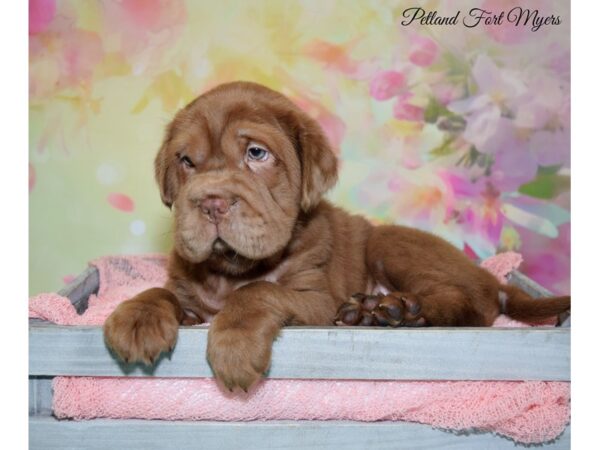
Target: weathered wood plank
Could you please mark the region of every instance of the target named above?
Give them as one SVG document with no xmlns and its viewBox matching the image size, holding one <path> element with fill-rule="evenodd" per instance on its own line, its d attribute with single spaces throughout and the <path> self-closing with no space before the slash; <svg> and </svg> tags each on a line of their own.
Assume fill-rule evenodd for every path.
<svg viewBox="0 0 600 450">
<path fill-rule="evenodd" d="M 570 380 L 570 329 L 556 328 L 519 329 L 483 328 L 439 328 L 405 329 L 326 327 L 290 327 L 283 330 L 273 349 L 272 366 L 268 376 L 276 378 L 372 379 L 421 380 Z M 109 353 L 104 343 L 102 329 L 98 327 L 68 327 L 40 324 L 30 324 L 29 343 L 29 375 L 123 376 L 206 377 L 213 376 L 205 358 L 207 327 L 180 327 L 178 343 L 172 354 L 163 356 L 153 368 L 136 365 L 124 365 Z"/>
<path fill-rule="evenodd" d="M 60 291 L 59 294 L 69 298 L 75 307 L 78 313 L 81 314 L 87 309 L 89 295 L 98 292 L 100 282 L 98 268 L 91 266 L 84 270 L 79 276 Z M 555 295 L 519 271 L 512 271 L 508 277 L 508 283 L 522 288 L 529 294 L 535 297 L 549 297 Z M 563 313 L 559 319 L 559 323 L 563 326 L 570 326 L 570 313 Z"/>
<path fill-rule="evenodd" d="M 525 292 L 534 297 L 550 297 L 554 295 L 554 294 L 522 273 L 518 271 L 512 271 L 508 277 L 508 284 L 514 285 L 519 287 L 525 291 Z"/>
<path fill-rule="evenodd" d="M 504 449 L 515 449 L 515 443 L 509 439 L 488 433 L 457 434 L 434 429 L 427 425 L 401 422 L 386 422 L 370 423 L 331 421 L 325 422 L 311 421 L 229 422 L 183 422 L 124 420 L 98 420 L 78 422 L 56 420 L 49 417 L 35 417 L 30 419 L 29 431 L 30 449 L 50 450 L 54 449 L 69 450 L 120 448 L 149 450 L 158 449 L 184 450 L 201 448 L 207 450 L 268 448 L 272 450 L 279 449 L 365 449 L 392 450 L 409 449 L 413 450 L 437 448 L 467 450 Z M 556 440 L 543 446 L 544 450 L 570 449 L 570 427 Z"/>
<path fill-rule="evenodd" d="M 94 293 L 98 293 L 100 281 L 98 269 L 96 267 L 90 266 L 79 275 L 70 283 L 57 293 L 60 295 L 69 298 L 78 313 L 81 314 L 87 309 L 89 296 Z"/>
<path fill-rule="evenodd" d="M 29 416 L 45 414 L 47 415 L 52 412 L 52 390 L 51 386 L 52 382 L 52 378 L 48 377 L 29 377 Z"/>
</svg>

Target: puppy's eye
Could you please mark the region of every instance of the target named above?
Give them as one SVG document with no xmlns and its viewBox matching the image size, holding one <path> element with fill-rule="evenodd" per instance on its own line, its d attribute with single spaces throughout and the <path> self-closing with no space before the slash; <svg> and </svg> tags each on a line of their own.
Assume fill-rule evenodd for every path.
<svg viewBox="0 0 600 450">
<path fill-rule="evenodd" d="M 267 160 L 269 156 L 269 151 L 262 147 L 257 144 L 252 143 L 247 146 L 246 154 L 249 161 L 257 161 L 262 162 Z"/>
<path fill-rule="evenodd" d="M 182 165 L 188 168 L 194 168 L 195 166 L 191 159 L 187 156 L 183 155 L 179 155 L 179 160 Z"/>
</svg>

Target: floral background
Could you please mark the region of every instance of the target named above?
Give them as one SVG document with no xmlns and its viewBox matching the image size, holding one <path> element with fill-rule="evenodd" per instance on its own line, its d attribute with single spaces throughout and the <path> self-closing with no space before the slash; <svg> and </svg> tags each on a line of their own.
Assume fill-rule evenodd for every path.
<svg viewBox="0 0 600 450">
<path fill-rule="evenodd" d="M 58 289 L 84 268 L 88 261 L 104 254 L 166 252 L 170 246 L 171 213 L 161 204 L 153 178 L 152 163 L 166 125 L 175 112 L 198 94 L 221 82 L 239 79 L 258 81 L 286 94 L 320 122 L 338 152 L 342 169 L 340 182 L 328 197 L 350 210 L 366 214 L 376 222 L 394 222 L 427 229 L 441 235 L 473 257 L 485 257 L 512 248 L 525 256 L 524 272 L 553 291 L 570 291 L 570 3 L 563 0 L 407 1 L 282 0 L 242 1 L 121 0 L 91 1 L 29 0 L 30 86 L 30 294 Z M 454 26 L 401 25 L 403 9 L 420 5 L 441 15 L 466 14 L 474 5 L 497 13 L 518 5 L 561 17 L 561 24 L 543 26 L 534 33 L 529 26 L 500 25 Z"/>
</svg>

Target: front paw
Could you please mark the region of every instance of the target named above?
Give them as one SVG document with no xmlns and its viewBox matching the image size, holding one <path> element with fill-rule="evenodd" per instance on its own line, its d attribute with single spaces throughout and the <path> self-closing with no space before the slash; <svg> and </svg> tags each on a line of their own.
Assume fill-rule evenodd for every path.
<svg viewBox="0 0 600 450">
<path fill-rule="evenodd" d="M 174 295 L 163 289 L 155 288 L 144 292 L 135 297 L 120 304 L 107 319 L 104 325 L 104 334 L 107 345 L 126 363 L 135 362 L 142 362 L 148 365 L 153 364 L 162 352 L 170 352 L 176 344 L 179 323 L 176 307 L 172 300 L 167 300 Z"/>
<path fill-rule="evenodd" d="M 265 338 L 265 334 L 252 329 L 244 328 L 219 328 L 218 324 L 212 323 L 209 332 L 207 346 L 207 358 L 216 378 L 222 382 L 226 388 L 232 391 L 237 386 L 247 392 L 249 388 L 257 382 L 267 370 L 270 362 L 272 341 Z"/>
</svg>

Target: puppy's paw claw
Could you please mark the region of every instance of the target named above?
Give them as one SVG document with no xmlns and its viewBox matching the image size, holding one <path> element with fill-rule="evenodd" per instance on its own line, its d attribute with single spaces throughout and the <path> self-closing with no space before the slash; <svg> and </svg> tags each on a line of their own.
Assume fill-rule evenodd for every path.
<svg viewBox="0 0 600 450">
<path fill-rule="evenodd" d="M 127 364 L 140 362 L 149 365 L 154 365 L 161 353 L 166 352 L 175 346 L 178 332 L 178 324 L 172 304 L 166 300 L 158 298 L 148 299 L 138 299 L 134 298 L 121 303 L 107 319 L 103 327 L 106 344 Z"/>
<path fill-rule="evenodd" d="M 422 315 L 422 310 L 421 305 L 417 297 L 413 294 L 400 292 L 394 292 L 386 295 L 381 294 L 375 295 L 355 294 L 345 303 L 341 305 L 335 318 L 334 323 L 341 326 L 366 326 L 417 327 L 426 326 L 427 320 Z"/>
<path fill-rule="evenodd" d="M 237 328 L 219 329 L 214 326 L 210 329 L 207 349 L 207 358 L 215 376 L 231 392 L 238 387 L 246 392 L 260 380 L 269 367 L 271 351 L 271 343 L 258 333 L 252 333 L 247 330 Z"/>
<path fill-rule="evenodd" d="M 341 326 L 352 326 L 356 325 L 361 326 L 372 326 L 376 325 L 375 318 L 372 313 L 379 303 L 380 299 L 380 296 L 361 294 L 363 293 L 356 293 L 347 302 L 341 305 L 334 320 L 334 324 Z"/>
</svg>

